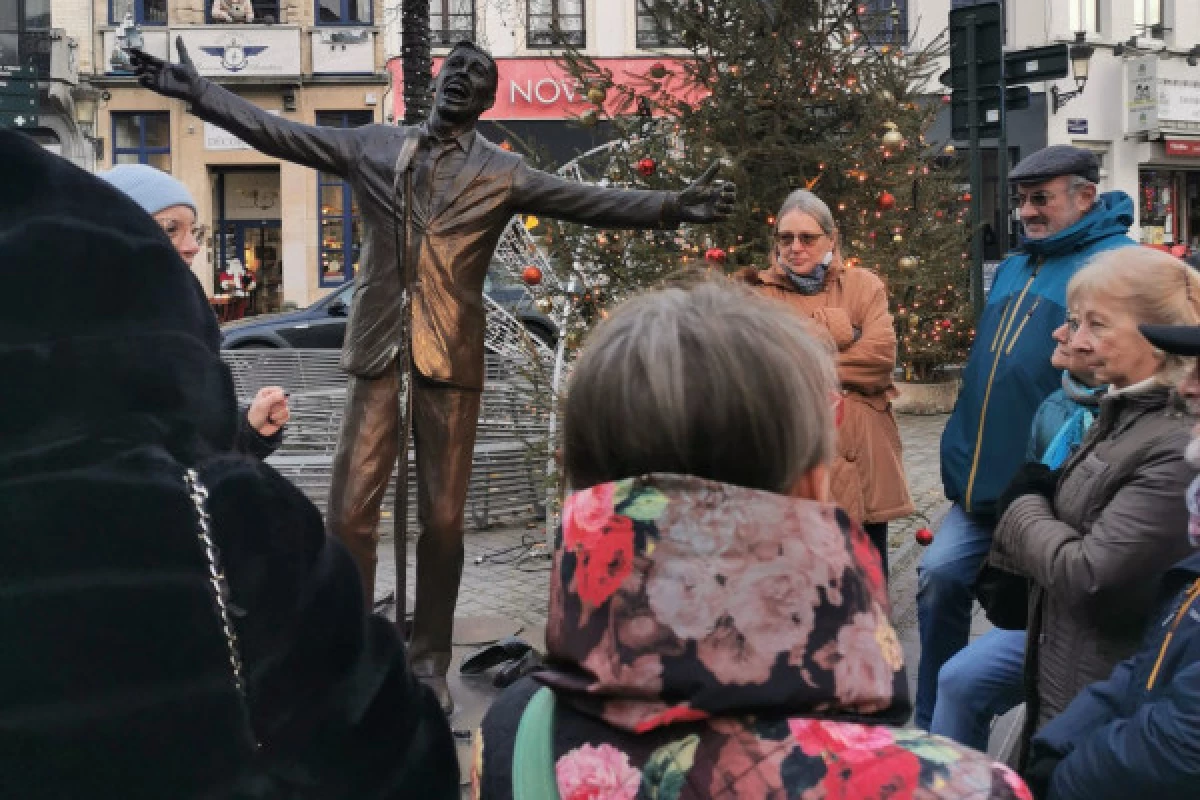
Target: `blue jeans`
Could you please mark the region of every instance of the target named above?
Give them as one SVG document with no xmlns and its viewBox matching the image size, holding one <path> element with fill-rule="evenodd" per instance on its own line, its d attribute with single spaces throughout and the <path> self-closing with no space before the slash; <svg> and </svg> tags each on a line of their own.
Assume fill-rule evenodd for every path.
<svg viewBox="0 0 1200 800">
<path fill-rule="evenodd" d="M 944 664 L 939 675 L 937 700 L 929 731 L 952 739 L 980 751 L 987 752 L 993 717 L 1006 713 L 1023 700 L 1023 666 L 1027 632 L 993 629 L 968 645 Z"/>
<path fill-rule="evenodd" d="M 915 724 L 926 730 L 930 729 L 937 697 L 938 675 L 943 665 L 966 645 L 969 638 L 974 585 L 981 566 L 991 546 L 992 526 L 973 519 L 957 504 L 953 504 L 939 527 L 918 568 L 917 606 L 921 652 L 918 673 Z"/>
</svg>

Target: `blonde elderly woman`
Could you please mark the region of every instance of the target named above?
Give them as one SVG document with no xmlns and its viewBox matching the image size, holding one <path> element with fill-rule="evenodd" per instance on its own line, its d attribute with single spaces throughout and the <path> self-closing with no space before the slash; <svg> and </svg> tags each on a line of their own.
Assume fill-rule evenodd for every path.
<svg viewBox="0 0 1200 800">
<path fill-rule="evenodd" d="M 771 264 L 766 270 L 747 269 L 737 276 L 763 295 L 784 302 L 802 317 L 815 322 L 815 330 L 836 352 L 837 376 L 845 398 L 844 417 L 840 423 L 831 478 L 832 498 L 857 521 L 861 522 L 882 556 L 887 574 L 887 522 L 914 513 L 902 464 L 901 443 L 890 400 L 897 394 L 892 380 L 896 365 L 896 338 L 884 283 L 871 270 L 846 268 L 843 262 L 838 231 L 828 205 L 808 190 L 796 190 L 787 197 L 777 216 Z"/>
<path fill-rule="evenodd" d="M 554 798 L 706 797 L 719 799 L 816 796 L 830 797 L 1025 798 L 1029 793 L 1014 775 L 981 754 L 920 731 L 898 729 L 910 707 L 901 646 L 888 620 L 888 600 L 877 554 L 860 527 L 828 500 L 836 399 L 834 364 L 797 314 L 737 287 L 705 284 L 650 293 L 621 307 L 593 333 L 576 365 L 566 400 L 563 465 L 571 488 L 554 554 L 547 630 L 548 668 L 513 685 L 491 706 L 476 741 L 475 796 L 493 800 Z"/>
<path fill-rule="evenodd" d="M 1184 458 L 1192 422 L 1171 386 L 1183 373 L 1184 360 L 1155 349 L 1138 330 L 1139 325 L 1195 325 L 1200 323 L 1200 277 L 1182 261 L 1150 248 L 1127 248 L 1098 255 L 1070 281 L 1067 294 L 1070 346 L 1084 357 L 1100 382 L 1110 384 L 1097 418 L 1080 447 L 1056 473 L 1040 465 L 1026 465 L 1001 498 L 990 564 L 1031 578 L 1026 666 L 1027 704 L 1026 738 L 1062 711 L 1085 686 L 1108 676 L 1116 664 L 1136 651 L 1165 571 L 1189 553 L 1185 491 L 1194 474 Z"/>
</svg>

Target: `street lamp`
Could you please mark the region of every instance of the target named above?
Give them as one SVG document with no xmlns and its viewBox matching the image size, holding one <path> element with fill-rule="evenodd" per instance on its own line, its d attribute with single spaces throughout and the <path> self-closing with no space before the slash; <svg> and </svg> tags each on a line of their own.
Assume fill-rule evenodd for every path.
<svg viewBox="0 0 1200 800">
<path fill-rule="evenodd" d="M 1076 90 L 1067 92 L 1060 92 L 1056 86 L 1052 86 L 1050 90 L 1052 101 L 1052 112 L 1056 113 L 1071 100 L 1083 93 L 1089 75 L 1090 61 L 1095 49 L 1086 42 L 1086 34 L 1080 30 L 1076 35 L 1076 42 L 1069 48 L 1069 56 L 1076 85 Z"/>
</svg>

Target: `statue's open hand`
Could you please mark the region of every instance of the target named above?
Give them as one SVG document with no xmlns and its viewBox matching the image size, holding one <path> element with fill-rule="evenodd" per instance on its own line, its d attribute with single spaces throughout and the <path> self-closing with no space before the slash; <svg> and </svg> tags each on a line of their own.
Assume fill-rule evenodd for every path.
<svg viewBox="0 0 1200 800">
<path fill-rule="evenodd" d="M 698 223 L 709 223 L 717 221 L 732 214 L 736 200 L 736 186 L 730 182 L 713 180 L 719 168 L 719 163 L 714 162 L 701 176 L 678 195 L 679 214 L 681 222 Z"/>
<path fill-rule="evenodd" d="M 179 98 L 187 100 L 193 98 L 197 89 L 200 76 L 189 56 L 181 37 L 177 37 L 176 45 L 179 56 L 179 63 L 175 63 L 164 61 L 139 49 L 133 49 L 129 51 L 139 82 L 142 86 L 165 96 Z"/>
</svg>

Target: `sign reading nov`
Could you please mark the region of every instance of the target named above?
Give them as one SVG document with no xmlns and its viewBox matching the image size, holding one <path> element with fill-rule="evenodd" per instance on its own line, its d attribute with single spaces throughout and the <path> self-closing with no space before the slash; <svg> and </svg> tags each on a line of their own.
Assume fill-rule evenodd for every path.
<svg viewBox="0 0 1200 800">
<path fill-rule="evenodd" d="M 572 118 L 593 105 L 586 99 L 586 91 L 554 59 L 500 58 L 497 62 L 499 80 L 495 106 L 483 114 L 482 119 L 514 120 L 563 119 Z M 652 67 L 662 66 L 667 72 L 658 83 L 674 97 L 690 101 L 699 99 L 700 93 L 683 79 L 682 67 L 670 59 L 636 58 L 632 59 L 600 58 L 593 61 L 598 67 L 611 71 L 615 83 L 636 86 L 641 84 Z M 402 60 L 395 58 L 388 62 L 395 87 L 403 87 Z M 398 89 L 394 91 L 396 119 L 402 119 L 404 114 L 403 92 Z M 434 73 L 440 70 L 443 58 L 434 58 Z M 616 93 L 610 91 L 607 106 L 612 107 Z"/>
<path fill-rule="evenodd" d="M 264 76 L 297 76 L 301 75 L 300 50 L 300 33 L 298 28 L 278 26 L 207 26 L 203 28 L 184 29 L 179 31 L 189 54 L 201 75 L 213 77 Z"/>
</svg>

